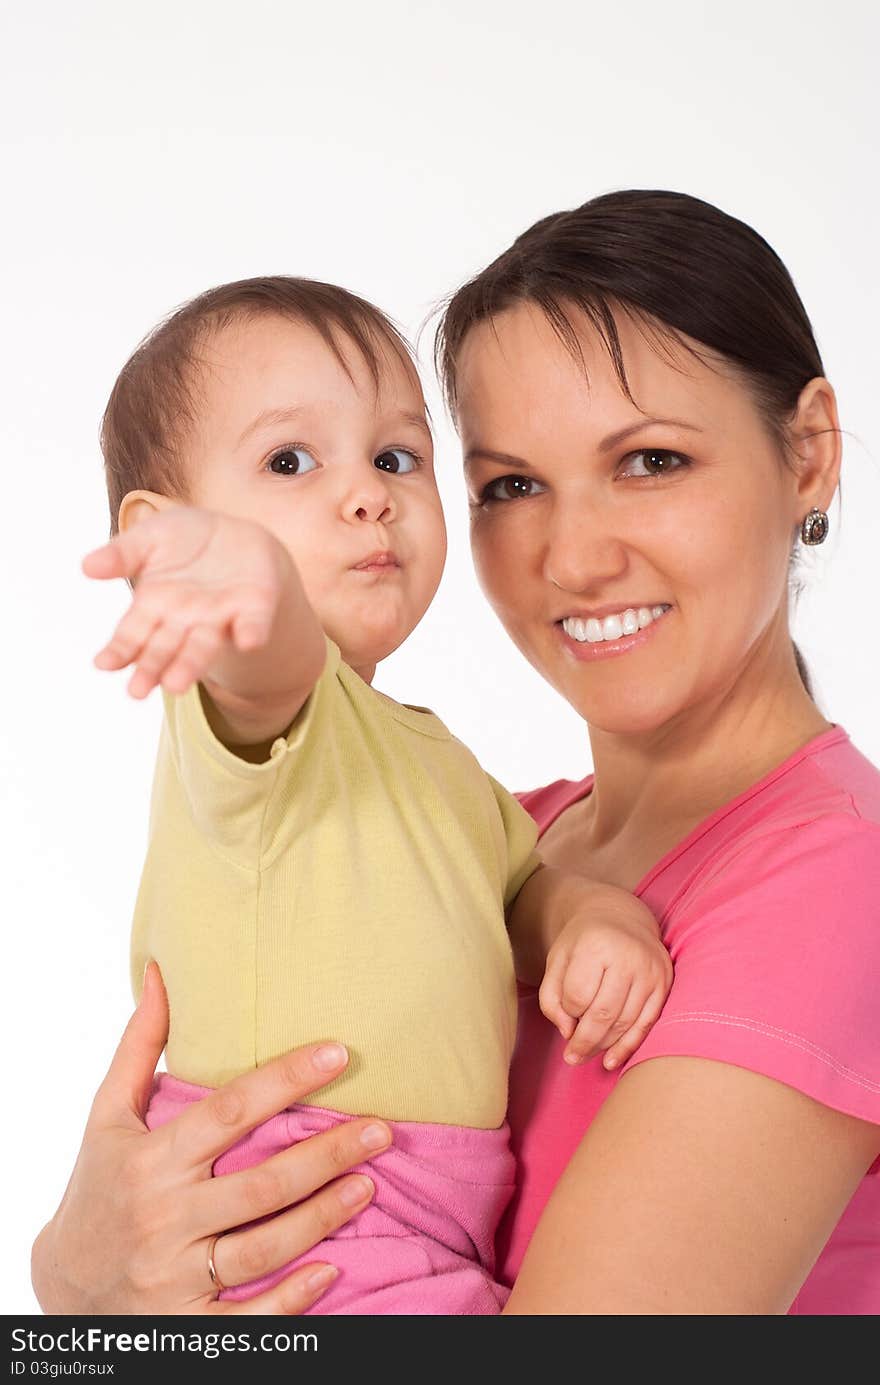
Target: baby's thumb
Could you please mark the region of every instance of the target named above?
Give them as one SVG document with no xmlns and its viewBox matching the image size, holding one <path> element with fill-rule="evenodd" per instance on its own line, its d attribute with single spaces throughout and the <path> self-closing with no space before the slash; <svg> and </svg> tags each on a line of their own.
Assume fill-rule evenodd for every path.
<svg viewBox="0 0 880 1385">
<path fill-rule="evenodd" d="M 559 981 L 557 976 L 548 972 L 539 990 L 539 1005 L 544 1016 L 556 1027 L 563 1039 L 567 1041 L 573 1033 L 576 1027 L 576 1021 L 563 1010 Z"/>
</svg>

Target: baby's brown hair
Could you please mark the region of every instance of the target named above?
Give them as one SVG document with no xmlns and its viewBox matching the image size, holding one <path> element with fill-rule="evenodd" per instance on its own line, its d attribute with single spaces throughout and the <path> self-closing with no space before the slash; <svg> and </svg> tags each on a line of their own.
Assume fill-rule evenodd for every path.
<svg viewBox="0 0 880 1385">
<path fill-rule="evenodd" d="M 187 484 L 180 443 L 195 420 L 197 374 L 200 348 L 212 334 L 239 320 L 270 315 L 285 317 L 314 328 L 350 375 L 339 338 L 350 341 L 361 354 L 378 389 L 384 351 L 390 350 L 409 372 L 416 373 L 410 347 L 396 326 L 372 303 L 336 285 L 302 278 L 272 276 L 235 281 L 212 288 L 178 308 L 145 338 L 125 364 L 114 385 L 102 419 L 100 439 L 105 466 L 112 535 L 117 534 L 120 502 L 129 491 L 144 489 L 186 501 Z"/>
</svg>

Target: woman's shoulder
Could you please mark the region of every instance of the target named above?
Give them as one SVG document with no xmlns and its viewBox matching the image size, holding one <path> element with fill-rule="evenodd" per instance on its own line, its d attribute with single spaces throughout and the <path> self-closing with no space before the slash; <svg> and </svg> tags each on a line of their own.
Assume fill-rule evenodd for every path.
<svg viewBox="0 0 880 1385">
<path fill-rule="evenodd" d="M 754 829 L 761 835 L 780 832 L 826 818 L 842 818 L 880 827 L 880 771 L 858 751 L 842 727 L 834 726 L 812 740 L 713 816 L 712 826 L 726 824 L 732 833 L 747 836 Z"/>
<path fill-rule="evenodd" d="M 713 813 L 651 871 L 639 891 L 665 914 L 687 903 L 704 902 L 707 892 L 753 894 L 761 888 L 771 889 L 778 875 L 805 876 L 805 886 L 821 868 L 834 869 L 839 887 L 857 884 L 863 859 L 880 861 L 880 771 L 854 747 L 845 730 L 836 725 L 807 744 L 743 793 Z"/>
<path fill-rule="evenodd" d="M 662 931 L 675 965 L 675 981 L 661 1018 L 635 1059 L 678 1054 L 730 1062 L 777 1079 L 840 1111 L 880 1122 L 880 1014 L 876 1002 L 876 978 L 880 964 L 880 774 L 835 727 L 740 801 L 649 885 L 642 897 L 662 920 Z"/>
<path fill-rule="evenodd" d="M 820 737 L 814 754 L 811 758 L 814 766 L 813 791 L 823 791 L 827 794 L 830 806 L 844 807 L 864 822 L 880 826 L 880 769 L 858 750 L 842 727 L 836 725 L 825 737 Z M 808 771 L 804 776 L 804 789 L 810 789 L 810 777 Z"/>
</svg>

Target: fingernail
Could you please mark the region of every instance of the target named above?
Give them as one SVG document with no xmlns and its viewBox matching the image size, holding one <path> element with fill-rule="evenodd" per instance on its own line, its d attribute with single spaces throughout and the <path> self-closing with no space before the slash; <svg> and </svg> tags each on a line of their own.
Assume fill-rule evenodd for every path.
<svg viewBox="0 0 880 1385">
<path fill-rule="evenodd" d="M 374 1183 L 368 1178 L 359 1176 L 343 1184 L 339 1191 L 340 1200 L 347 1206 L 356 1206 L 366 1201 L 374 1193 Z"/>
<path fill-rule="evenodd" d="M 347 1051 L 343 1046 L 336 1044 L 327 1044 L 316 1049 L 313 1053 L 313 1065 L 324 1072 L 340 1068 L 347 1060 L 348 1056 Z"/>
<path fill-rule="evenodd" d="M 564 1061 L 571 1066 L 578 1065 L 580 1061 L 580 1057 L 575 1053 L 566 1053 L 564 1056 Z"/>
<path fill-rule="evenodd" d="M 388 1129 L 378 1124 L 373 1124 L 366 1127 L 361 1133 L 361 1142 L 367 1149 L 378 1150 L 390 1145 L 390 1139 Z"/>
<path fill-rule="evenodd" d="M 310 1291 L 316 1292 L 329 1286 L 338 1275 L 339 1271 L 335 1266 L 326 1265 L 317 1270 L 306 1279 L 306 1288 Z"/>
<path fill-rule="evenodd" d="M 603 1060 L 603 1064 L 606 1070 L 613 1070 L 617 1065 L 617 1059 L 608 1056 Z"/>
</svg>

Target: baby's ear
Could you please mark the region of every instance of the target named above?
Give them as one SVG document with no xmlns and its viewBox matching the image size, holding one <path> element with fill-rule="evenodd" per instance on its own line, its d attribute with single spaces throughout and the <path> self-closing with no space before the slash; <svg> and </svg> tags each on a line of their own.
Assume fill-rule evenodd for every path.
<svg viewBox="0 0 880 1385">
<path fill-rule="evenodd" d="M 178 503 L 161 494 L 145 490 L 134 490 L 125 495 L 120 505 L 118 516 L 118 531 L 123 533 L 134 524 L 144 519 L 152 517 L 167 508 Z"/>
</svg>

